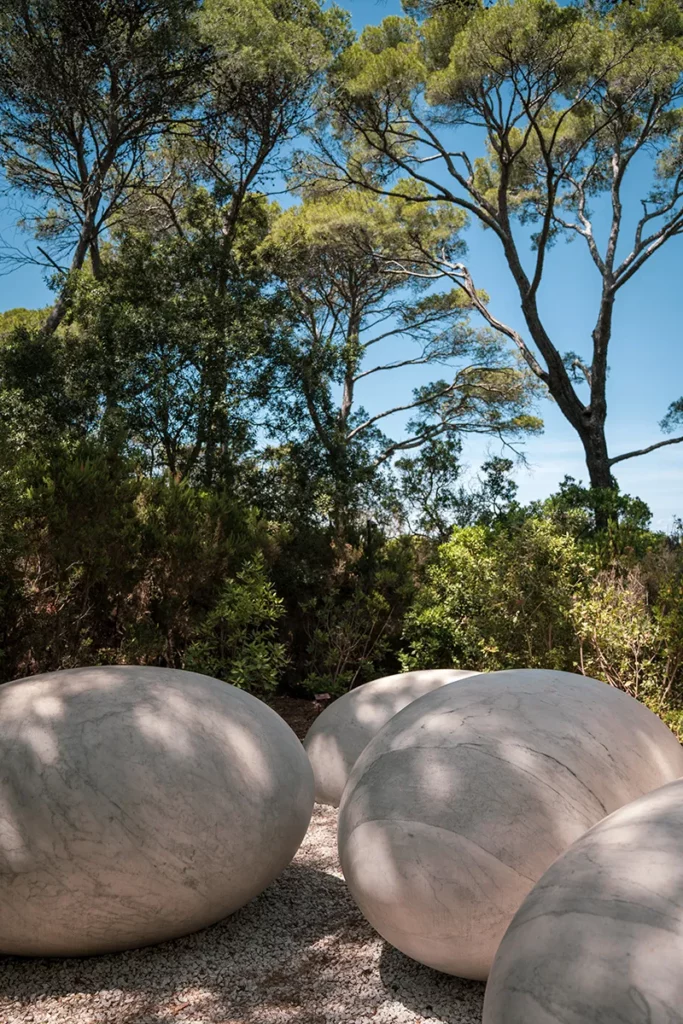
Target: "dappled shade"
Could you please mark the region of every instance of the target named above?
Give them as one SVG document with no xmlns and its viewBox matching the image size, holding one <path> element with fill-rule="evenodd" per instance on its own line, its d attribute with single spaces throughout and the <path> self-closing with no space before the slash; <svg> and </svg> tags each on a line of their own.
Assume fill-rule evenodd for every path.
<svg viewBox="0 0 683 1024">
<path fill-rule="evenodd" d="M 616 811 L 584 835 L 546 872 L 522 904 L 505 935 L 494 962 L 485 999 L 484 1024 L 681 1024 L 683 1016 L 683 779 L 671 783 Z"/>
<path fill-rule="evenodd" d="M 368 743 L 397 712 L 419 697 L 441 686 L 477 673 L 456 669 L 405 672 L 368 682 L 345 694 L 326 709 L 313 724 L 307 734 L 305 744 L 314 772 L 317 802 L 338 807 L 352 767 Z"/>
<path fill-rule="evenodd" d="M 683 774 L 683 751 L 665 724 L 633 698 L 600 682 L 564 672 L 517 670 L 482 675 L 447 685 L 421 698 L 395 716 L 366 748 L 353 769 L 340 807 L 339 848 L 342 868 L 352 894 L 370 923 L 399 950 L 431 967 L 467 978 L 486 979 L 498 943 L 523 899 L 555 858 L 601 818 L 633 799 Z"/>
<path fill-rule="evenodd" d="M 48 959 L 0 957 L 0 1020 L 4 1023 L 36 1021 L 61 1024 L 238 1024 L 376 1024 L 481 1024 L 483 986 L 433 972 L 386 945 L 361 916 L 343 883 L 336 855 L 336 812 L 331 808 L 318 806 L 295 860 L 260 896 L 222 922 L 196 933 L 159 945 L 94 958 Z"/>
<path fill-rule="evenodd" d="M 115 667 L 68 670 L 9 683 L 0 690 L 0 905 L 0 953 L 47 955 L 81 955 L 139 946 L 182 935 L 224 918 L 255 896 L 277 876 L 294 855 L 308 826 L 313 802 L 313 776 L 299 741 L 282 719 L 258 699 L 218 680 L 192 673 L 148 667 Z"/>
</svg>

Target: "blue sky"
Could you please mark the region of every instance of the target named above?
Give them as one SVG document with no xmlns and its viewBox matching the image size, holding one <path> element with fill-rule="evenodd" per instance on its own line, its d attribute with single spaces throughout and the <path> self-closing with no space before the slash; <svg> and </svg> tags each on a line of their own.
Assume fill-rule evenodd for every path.
<svg viewBox="0 0 683 1024">
<path fill-rule="evenodd" d="M 610 360 L 608 436 L 611 454 L 643 447 L 662 439 L 658 424 L 671 401 L 683 395 L 683 237 L 674 241 L 621 291 L 616 311 Z M 599 278 L 579 239 L 570 245 L 559 242 L 550 254 L 541 301 L 547 329 L 561 351 L 574 350 L 587 355 L 595 313 Z M 586 479 L 580 443 L 557 409 L 545 400 L 538 409 L 545 422 L 544 434 L 525 443 L 528 467 L 516 471 L 522 501 L 546 497 L 566 474 Z M 675 515 L 683 515 L 683 443 L 615 466 L 622 490 L 640 496 L 651 506 L 655 527 L 669 528 Z M 518 298 L 495 238 L 474 224 L 467 233 L 469 248 L 468 262 L 477 286 L 488 290 L 494 315 L 524 332 Z M 0 279 L 0 311 L 17 306 L 40 307 L 52 300 L 37 268 L 24 267 Z M 403 400 L 418 381 L 414 370 L 401 376 L 376 375 L 359 397 L 371 413 Z M 356 30 L 401 10 L 398 0 L 380 2 L 352 0 L 344 5 L 351 11 Z M 473 476 L 486 455 L 488 443 L 477 437 L 465 443 L 465 456 Z M 11 226 L 16 217 L 0 199 L 0 235 L 11 239 Z M 637 214 L 639 195 L 644 191 L 636 173 L 630 187 L 631 208 Z"/>
</svg>

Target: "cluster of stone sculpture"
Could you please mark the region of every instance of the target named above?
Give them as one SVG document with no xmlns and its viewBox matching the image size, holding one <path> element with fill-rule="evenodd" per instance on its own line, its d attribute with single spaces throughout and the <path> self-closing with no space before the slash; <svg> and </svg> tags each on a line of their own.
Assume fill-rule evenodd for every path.
<svg viewBox="0 0 683 1024">
<path fill-rule="evenodd" d="M 232 913 L 262 891 L 292 859 L 308 827 L 314 800 L 339 806 L 339 857 L 349 890 L 370 923 L 390 944 L 430 967 L 465 978 L 488 979 L 483 1024 L 670 1024 L 683 1020 L 683 749 L 664 723 L 635 699 L 598 681 L 558 671 L 520 670 L 482 674 L 457 670 L 406 673 L 365 684 L 338 700 L 319 716 L 302 746 L 285 722 L 261 701 L 223 682 L 193 673 L 153 668 L 69 669 L 0 686 L 0 953 L 56 956 L 96 954 L 159 942 L 204 927 Z"/>
<path fill-rule="evenodd" d="M 683 837 L 683 778 L 683 748 L 661 720 L 630 696 L 595 680 L 563 672 L 523 670 L 476 675 L 438 683 L 390 718 L 369 742 L 349 773 L 339 810 L 339 857 L 349 889 L 367 919 L 387 941 L 420 962 L 444 972 L 488 982 L 483 1024 L 633 1024 L 683 1022 L 683 871 L 680 854 Z M 338 773 L 347 735 L 354 744 L 355 731 L 347 728 L 350 701 L 342 714 L 324 711 L 306 741 L 319 792 L 327 769 L 318 761 L 332 751 Z M 380 692 L 389 708 L 391 684 L 369 683 L 368 699 L 356 690 L 353 709 L 367 722 L 365 704 L 375 705 Z"/>
</svg>

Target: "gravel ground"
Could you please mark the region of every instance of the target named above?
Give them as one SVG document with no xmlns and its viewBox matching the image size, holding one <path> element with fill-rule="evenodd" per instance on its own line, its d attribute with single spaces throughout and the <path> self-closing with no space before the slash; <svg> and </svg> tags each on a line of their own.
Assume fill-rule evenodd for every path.
<svg viewBox="0 0 683 1024">
<path fill-rule="evenodd" d="M 448 977 L 417 964 L 383 942 L 365 922 L 347 892 L 336 858 L 336 810 L 316 806 L 309 832 L 291 867 L 260 897 L 221 924 L 188 937 L 151 948 L 97 958 L 54 960 L 0 958 L 0 1024 L 285 1024 L 425 1024 L 433 1020 L 455 1024 L 480 1024 L 484 985 Z"/>
</svg>

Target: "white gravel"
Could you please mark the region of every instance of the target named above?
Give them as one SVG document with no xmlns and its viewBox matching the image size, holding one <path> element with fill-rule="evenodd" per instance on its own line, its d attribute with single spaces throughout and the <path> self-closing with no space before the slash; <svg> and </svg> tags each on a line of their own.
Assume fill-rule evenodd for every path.
<svg viewBox="0 0 683 1024">
<path fill-rule="evenodd" d="M 0 1024 L 286 1024 L 424 1024 L 433 1020 L 455 1024 L 480 1024 L 484 985 L 448 977 L 413 962 L 385 943 L 365 922 L 346 890 L 336 856 L 336 810 L 316 806 L 310 829 L 294 862 L 259 898 L 222 923 L 188 937 L 151 948 L 95 958 L 52 960 L 0 958 Z"/>
</svg>

